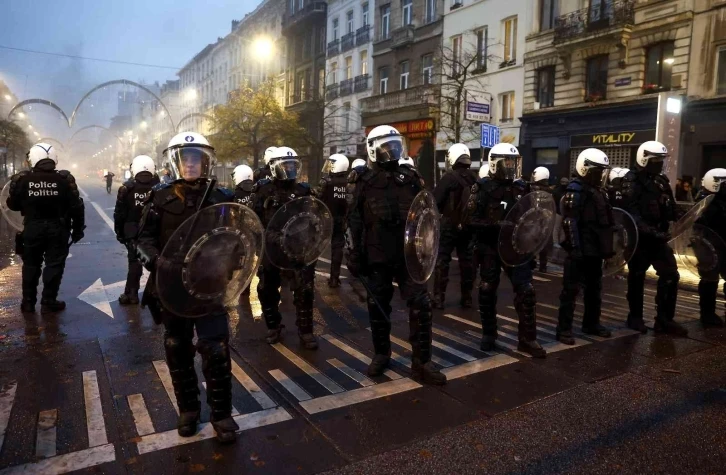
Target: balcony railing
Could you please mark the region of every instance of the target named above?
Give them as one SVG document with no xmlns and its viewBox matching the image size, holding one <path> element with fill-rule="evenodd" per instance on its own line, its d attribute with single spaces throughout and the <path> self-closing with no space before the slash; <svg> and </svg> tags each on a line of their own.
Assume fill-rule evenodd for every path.
<svg viewBox="0 0 726 475">
<path fill-rule="evenodd" d="M 331 84 L 327 86 L 326 87 L 326 100 L 332 100 L 338 97 L 339 95 L 339 85 L 340 84 L 336 83 L 335 84 Z"/>
<path fill-rule="evenodd" d="M 341 53 L 344 52 L 348 51 L 351 49 L 355 46 L 355 34 L 356 33 L 352 32 L 341 37 Z"/>
<path fill-rule="evenodd" d="M 361 113 L 374 113 L 386 111 L 393 109 L 411 106 L 432 105 L 437 105 L 439 101 L 439 91 L 438 87 L 431 85 L 427 85 L 407 89 L 386 94 L 369 97 L 361 100 Z"/>
<path fill-rule="evenodd" d="M 313 2 L 294 12 L 295 13 L 287 12 L 282 21 L 282 25 L 283 29 L 288 28 L 316 14 L 322 13 L 324 15 L 327 11 L 327 2 Z"/>
<path fill-rule="evenodd" d="M 370 75 L 366 74 L 355 77 L 354 82 L 354 91 L 359 92 L 366 91 L 370 86 Z"/>
<path fill-rule="evenodd" d="M 340 82 L 340 96 L 346 96 L 352 94 L 354 81 L 353 79 L 347 79 Z"/>
<path fill-rule="evenodd" d="M 311 100 L 312 99 L 312 95 L 311 91 L 296 91 L 292 99 L 292 105 Z"/>
<path fill-rule="evenodd" d="M 590 7 L 583 9 L 558 17 L 555 21 L 554 43 L 558 43 L 582 37 L 617 26 L 633 25 L 634 21 L 634 8 L 635 0 L 601 0 L 601 2 Z"/>
<path fill-rule="evenodd" d="M 414 41 L 414 25 L 408 25 L 397 29 L 392 32 L 392 48 L 398 48 L 406 46 L 410 44 Z"/>
<path fill-rule="evenodd" d="M 337 55 L 339 52 L 340 39 L 337 39 L 332 41 L 327 44 L 327 55 L 328 57 Z"/>
<path fill-rule="evenodd" d="M 371 28 L 370 25 L 366 25 L 356 30 L 356 45 L 360 46 L 366 44 L 370 41 L 370 32 Z"/>
</svg>

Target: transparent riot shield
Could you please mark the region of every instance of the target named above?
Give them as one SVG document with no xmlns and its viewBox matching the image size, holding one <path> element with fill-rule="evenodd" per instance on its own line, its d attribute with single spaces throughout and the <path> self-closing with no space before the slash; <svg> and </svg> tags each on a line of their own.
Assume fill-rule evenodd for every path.
<svg viewBox="0 0 726 475">
<path fill-rule="evenodd" d="M 715 197 L 715 194 L 711 194 L 706 197 L 697 203 L 684 215 L 671 226 L 671 243 L 684 233 L 689 231 L 697 220 L 705 211 L 708 206 Z"/>
<path fill-rule="evenodd" d="M 627 264 L 634 254 L 638 244 L 638 231 L 635 222 L 630 214 L 619 208 L 613 208 L 613 217 L 615 224 L 612 230 L 613 233 L 612 238 L 614 256 L 604 260 L 603 265 L 603 276 L 613 275 L 622 269 Z"/>
<path fill-rule="evenodd" d="M 501 223 L 498 246 L 499 256 L 503 263 L 512 267 L 524 264 L 533 259 L 552 239 L 552 234 L 556 218 L 556 211 L 554 199 L 549 193 L 541 191 L 535 191 L 524 196 L 513 206 Z"/>
<path fill-rule="evenodd" d="M 419 284 L 426 283 L 433 272 L 436 263 L 439 245 L 440 233 L 440 217 L 433 194 L 426 190 L 422 190 L 414 199 L 410 207 L 405 225 L 404 242 L 404 256 L 408 271 L 413 281 Z"/>
<path fill-rule="evenodd" d="M 726 244 L 720 236 L 711 229 L 700 224 L 694 224 L 691 228 L 670 242 L 679 264 L 692 273 L 705 281 L 718 282 L 723 261 L 726 256 Z"/>
<path fill-rule="evenodd" d="M 0 210 L 3 216 L 11 227 L 17 231 L 22 232 L 24 228 L 23 221 L 23 217 L 20 212 L 10 210 L 6 204 L 9 194 L 10 180 L 5 185 L 0 193 Z"/>
</svg>

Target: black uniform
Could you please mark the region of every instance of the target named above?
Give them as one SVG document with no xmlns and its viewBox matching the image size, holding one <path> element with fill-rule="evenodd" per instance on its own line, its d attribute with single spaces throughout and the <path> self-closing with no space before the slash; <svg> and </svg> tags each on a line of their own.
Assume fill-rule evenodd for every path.
<svg viewBox="0 0 726 475">
<path fill-rule="evenodd" d="M 584 311 L 582 329 L 584 333 L 606 337 L 610 337 L 610 332 L 600 325 L 603 259 L 613 256 L 613 232 L 614 220 L 606 192 L 585 182 L 580 178 L 575 178 L 569 184 L 561 207 L 565 240 L 561 245 L 569 252 L 564 264 L 563 287 L 560 297 L 559 319 L 556 336 L 564 343 L 573 344 L 572 326 L 576 301 L 580 286 L 584 286 Z"/>
<path fill-rule="evenodd" d="M 394 293 L 393 281 L 397 281 L 402 298 L 406 300 L 409 310 L 410 342 L 412 346 L 413 365 L 412 370 L 414 377 L 435 384 L 443 384 L 447 379 L 431 364 L 432 342 L 432 312 L 430 299 L 425 285 L 415 283 L 409 275 L 404 256 L 404 235 L 406 218 L 411 204 L 418 193 L 424 189 L 424 182 L 416 170 L 390 162 L 388 170 L 374 163 L 360 175 L 358 169 L 353 170 L 349 176 L 348 197 L 348 223 L 351 239 L 348 255 L 348 268 L 354 276 L 366 276 L 371 295 L 367 299 L 375 356 L 368 371 L 371 376 L 380 375 L 388 364 L 391 353 L 390 334 L 390 303 Z M 385 313 L 381 313 L 378 303 L 382 306 Z"/>
<path fill-rule="evenodd" d="M 462 210 L 465 205 L 462 201 L 465 190 L 470 190 L 477 179 L 476 173 L 468 168 L 460 165 L 455 165 L 453 169 L 444 174 L 433 191 L 439 211 L 442 215 L 439 248 L 434 276 L 434 286 L 433 307 L 438 308 L 444 308 L 446 287 L 448 283 L 449 268 L 452 252 L 456 250 L 459 264 L 460 274 L 461 305 L 467 308 L 471 306 L 472 299 L 471 295 L 474 279 L 472 236 L 471 230 L 462 222 Z"/>
<path fill-rule="evenodd" d="M 234 198 L 235 202 L 251 207 L 251 199 L 253 187 L 253 180 L 244 180 L 238 184 L 235 188 L 234 193 Z"/>
<path fill-rule="evenodd" d="M 337 288 L 340 284 L 340 270 L 343 257 L 343 251 L 345 244 L 345 238 L 347 227 L 346 221 L 347 207 L 346 193 L 348 172 L 341 172 L 339 173 L 330 173 L 330 176 L 321 178 L 319 195 L 321 200 L 325 203 L 330 210 L 334 220 L 333 232 L 331 243 L 331 264 L 329 285 Z"/>
<path fill-rule="evenodd" d="M 682 334 L 688 333 L 682 327 L 674 322 L 679 278 L 678 268 L 673 251 L 666 242 L 671 238 L 668 233 L 670 222 L 675 220 L 675 201 L 668 178 L 664 174 L 653 175 L 644 170 L 630 170 L 622 180 L 622 207 L 631 214 L 635 221 L 639 232 L 638 246 L 628 265 L 628 289 L 627 296 L 629 305 L 628 326 L 644 333 L 647 331 L 643 321 L 644 284 L 647 270 L 652 264 L 658 275 L 656 302 L 657 313 L 655 325 L 655 331 L 665 331 Z"/>
<path fill-rule="evenodd" d="M 211 309 L 209 315 L 195 319 L 179 317 L 163 307 L 156 291 L 156 269 L 157 259 L 169 239 L 180 225 L 198 210 L 207 187 L 207 180 L 198 180 L 193 183 L 178 180 L 171 184 L 159 184 L 153 189 L 144 209 L 136 246 L 140 260 L 151 273 L 144 292 L 142 303 L 148 305 L 156 322 L 165 325 L 164 343 L 166 358 L 175 392 L 180 414 L 178 425 L 180 435 L 189 436 L 194 434 L 200 410 L 198 383 L 194 363 L 195 350 L 202 355 L 202 368 L 207 384 L 207 401 L 211 410 L 211 420 L 220 439 L 220 431 L 230 436 L 237 427 L 231 416 L 231 363 L 228 343 L 229 335 L 227 313 L 224 308 Z M 211 192 L 209 198 L 201 207 L 232 201 L 234 196 L 229 190 L 218 188 Z M 195 330 L 198 340 L 195 348 L 193 341 Z"/>
<path fill-rule="evenodd" d="M 725 323 L 716 313 L 716 300 L 718 289 L 719 277 L 726 278 L 726 260 L 722 255 L 719 262 L 721 267 L 706 273 L 701 273 L 701 279 L 698 286 L 700 310 L 700 319 L 704 326 L 722 327 Z M 724 190 L 716 193 L 715 197 L 698 220 L 697 223 L 705 226 L 716 232 L 726 242 L 726 187 Z M 703 199 L 711 193 L 702 189 L 696 200 L 697 202 Z M 722 290 L 726 296 L 726 283 Z"/>
<path fill-rule="evenodd" d="M 483 334 L 481 347 L 485 351 L 494 350 L 494 343 L 497 338 L 497 315 L 496 310 L 497 294 L 502 266 L 498 253 L 499 222 L 504 219 L 507 213 L 520 198 L 530 192 L 530 185 L 521 180 L 506 181 L 485 177 L 472 186 L 472 191 L 467 205 L 471 211 L 470 224 L 474 231 L 480 267 L 479 308 Z M 544 357 L 546 353 L 536 341 L 536 299 L 535 290 L 532 284 L 532 269 L 528 264 L 514 267 L 505 266 L 504 269 L 515 291 L 514 306 L 519 318 L 519 350 L 530 352 L 533 356 Z"/>
<path fill-rule="evenodd" d="M 138 259 L 135 248 L 131 244 L 132 240 L 136 237 L 143 208 L 152 188 L 159 183 L 159 178 L 149 172 L 141 172 L 121 186 L 118 191 L 114 214 L 114 229 L 118 241 L 126 246 L 128 251 L 128 273 L 124 292 L 120 299 L 121 303 L 138 303 L 138 294 L 143 268 Z"/>
<path fill-rule="evenodd" d="M 55 171 L 55 164 L 52 160 L 46 159 L 40 161 L 30 172 L 24 171 L 12 176 L 7 203 L 9 209 L 20 212 L 24 217 L 22 286 L 24 311 L 33 311 L 37 296 L 37 287 L 41 274 L 41 267 L 45 264 L 42 274 L 44 287 L 42 293 L 41 303 L 46 310 L 62 310 L 66 304 L 56 301 L 59 290 L 69 249 L 69 236 L 75 243 L 83 238 L 85 226 L 84 203 L 79 194 L 75 180 L 71 173 L 65 170 Z"/>
<path fill-rule="evenodd" d="M 553 247 L 553 241 L 550 241 L 541 251 L 538 256 L 539 260 L 539 272 L 547 272 L 548 257 Z M 553 187 L 552 187 L 545 183 L 532 183 L 530 187 L 532 192 L 536 191 L 540 191 L 548 193 L 553 195 Z M 542 182 L 547 181 L 545 180 L 541 180 Z"/>
<path fill-rule="evenodd" d="M 106 189 L 108 193 L 110 193 L 112 186 L 114 174 L 110 172 L 105 176 L 106 185 Z"/>
<path fill-rule="evenodd" d="M 318 348 L 313 336 L 313 312 L 315 267 L 314 263 L 299 271 L 288 271 L 282 270 L 272 264 L 265 254 L 259 273 L 259 283 L 257 289 L 263 315 L 269 331 L 267 341 L 271 344 L 277 342 L 280 338 L 282 316 L 279 311 L 280 295 L 280 289 L 284 278 L 288 281 L 294 296 L 294 304 L 296 308 L 296 322 L 298 329 L 298 333 L 306 348 L 311 349 Z M 286 180 L 264 179 L 254 185 L 251 201 L 252 207 L 260 218 L 265 228 L 277 210 L 284 204 L 296 198 L 313 195 L 312 190 L 309 184 Z"/>
<path fill-rule="evenodd" d="M 271 171 L 269 167 L 270 166 L 265 165 L 265 166 L 259 168 L 253 172 L 253 179 L 254 183 L 258 183 L 260 180 L 265 179 L 270 179 L 271 177 Z"/>
<path fill-rule="evenodd" d="M 609 185 L 608 190 L 608 196 L 610 203 L 613 207 L 622 207 L 622 187 L 623 177 L 617 177 L 612 179 Z"/>
</svg>

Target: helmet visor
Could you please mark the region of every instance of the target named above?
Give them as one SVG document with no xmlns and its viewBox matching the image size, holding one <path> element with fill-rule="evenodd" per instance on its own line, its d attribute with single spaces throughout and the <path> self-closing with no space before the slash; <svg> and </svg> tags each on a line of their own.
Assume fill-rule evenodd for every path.
<svg viewBox="0 0 726 475">
<path fill-rule="evenodd" d="M 211 147 L 189 146 L 184 146 L 167 150 L 168 157 L 171 164 L 172 174 L 175 180 L 180 179 L 191 181 L 202 178 L 209 178 L 212 170 L 216 162 L 216 157 L 214 151 Z"/>
<path fill-rule="evenodd" d="M 590 166 L 584 179 L 587 183 L 595 187 L 603 188 L 607 185 L 609 174 L 609 167 L 605 167 L 586 162 Z"/>
<path fill-rule="evenodd" d="M 299 159 L 286 158 L 282 159 L 278 159 L 272 163 L 272 173 L 275 179 L 284 180 L 295 180 L 298 176 L 301 164 Z"/>
<path fill-rule="evenodd" d="M 502 180 L 513 180 L 519 176 L 519 167 L 520 157 L 513 155 L 501 155 L 499 156 L 491 156 L 496 165 L 496 169 L 495 178 Z"/>
<path fill-rule="evenodd" d="M 327 159 L 329 160 L 326 160 L 322 169 L 322 173 L 324 174 L 328 174 L 333 172 L 333 168 L 335 163 L 335 160 Z"/>
<path fill-rule="evenodd" d="M 453 169 L 454 166 L 458 165 L 471 166 L 472 163 L 470 155 L 465 154 L 461 154 L 455 161 L 452 165 L 447 159 L 446 164 L 447 168 L 452 169 Z"/>
<path fill-rule="evenodd" d="M 389 136 L 378 139 L 374 142 L 376 158 L 376 162 L 380 164 L 385 162 L 396 161 L 396 162 L 400 159 L 405 157 L 405 148 L 401 136 Z"/>
</svg>

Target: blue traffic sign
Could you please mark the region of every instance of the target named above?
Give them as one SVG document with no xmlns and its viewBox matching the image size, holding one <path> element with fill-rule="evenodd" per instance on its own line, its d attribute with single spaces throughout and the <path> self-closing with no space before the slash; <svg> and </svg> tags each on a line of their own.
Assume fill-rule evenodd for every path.
<svg viewBox="0 0 726 475">
<path fill-rule="evenodd" d="M 500 142 L 500 131 L 499 127 L 490 124 L 482 123 L 481 126 L 481 147 L 486 148 L 491 148 L 495 145 Z"/>
</svg>

